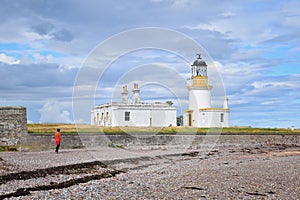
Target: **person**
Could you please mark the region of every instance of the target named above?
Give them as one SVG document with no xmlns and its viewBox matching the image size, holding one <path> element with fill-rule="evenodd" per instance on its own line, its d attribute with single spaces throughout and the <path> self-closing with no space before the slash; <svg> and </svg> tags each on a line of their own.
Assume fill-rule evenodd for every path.
<svg viewBox="0 0 300 200">
<path fill-rule="evenodd" d="M 58 153 L 60 145 L 61 140 L 60 133 L 60 129 L 57 129 L 57 132 L 55 134 L 55 139 L 56 147 L 56 151 L 54 152 Z"/>
</svg>

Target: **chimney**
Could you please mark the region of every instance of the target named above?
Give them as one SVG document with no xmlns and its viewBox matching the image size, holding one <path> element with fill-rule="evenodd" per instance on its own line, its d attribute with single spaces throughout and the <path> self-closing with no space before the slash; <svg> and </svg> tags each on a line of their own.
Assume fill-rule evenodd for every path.
<svg viewBox="0 0 300 200">
<path fill-rule="evenodd" d="M 139 104 L 140 102 L 140 89 L 138 88 L 138 84 L 136 83 L 134 83 L 134 87 L 132 91 L 133 93 L 132 100 L 132 104 Z"/>
<path fill-rule="evenodd" d="M 224 104 L 223 108 L 225 109 L 229 109 L 228 104 L 228 97 L 226 95 L 224 98 Z"/>
<path fill-rule="evenodd" d="M 122 94 L 122 103 L 127 104 L 128 102 L 128 94 L 127 85 L 124 85 L 122 91 L 121 96 Z"/>
</svg>

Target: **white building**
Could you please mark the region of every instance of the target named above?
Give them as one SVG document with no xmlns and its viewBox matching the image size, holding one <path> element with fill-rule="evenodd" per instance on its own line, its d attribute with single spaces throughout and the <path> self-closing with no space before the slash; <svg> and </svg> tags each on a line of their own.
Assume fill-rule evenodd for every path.
<svg viewBox="0 0 300 200">
<path fill-rule="evenodd" d="M 91 125 L 108 126 L 128 126 L 151 127 L 157 127 L 176 126 L 176 108 L 170 104 L 157 102 L 158 103 L 140 103 L 140 89 L 138 88 L 138 84 L 134 84 L 132 99 L 131 103 L 128 102 L 128 95 L 127 86 L 123 86 L 122 97 L 122 102 L 104 104 L 97 106 L 92 110 L 91 115 Z"/>
<path fill-rule="evenodd" d="M 183 116 L 183 126 L 202 127 L 229 127 L 229 117 L 228 98 L 224 96 L 224 104 L 223 108 L 211 108 L 211 90 L 213 86 L 208 83 L 207 69 L 207 65 L 204 60 L 201 59 L 201 55 L 199 54 L 197 59 L 192 65 L 192 76 L 190 81 L 188 82 L 187 87 L 189 91 L 189 105 L 188 110 L 186 110 Z"/>
</svg>

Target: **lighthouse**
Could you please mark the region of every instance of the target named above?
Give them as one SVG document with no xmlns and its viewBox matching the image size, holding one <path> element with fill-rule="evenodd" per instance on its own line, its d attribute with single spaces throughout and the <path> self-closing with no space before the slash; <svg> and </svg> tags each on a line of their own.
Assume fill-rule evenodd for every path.
<svg viewBox="0 0 300 200">
<path fill-rule="evenodd" d="M 189 97 L 188 110 L 185 111 L 184 116 L 184 125 L 194 127 L 229 127 L 229 117 L 228 98 L 224 96 L 224 104 L 223 108 L 211 108 L 211 89 L 214 87 L 208 82 L 207 68 L 208 66 L 205 61 L 201 58 L 201 54 L 197 54 L 197 58 L 191 66 L 191 79 L 187 84 L 187 88 L 189 92 Z"/>
</svg>

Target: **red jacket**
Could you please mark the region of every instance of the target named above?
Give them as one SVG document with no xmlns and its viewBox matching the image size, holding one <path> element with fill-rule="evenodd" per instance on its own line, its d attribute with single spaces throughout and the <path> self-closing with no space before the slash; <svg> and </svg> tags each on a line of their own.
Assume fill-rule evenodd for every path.
<svg viewBox="0 0 300 200">
<path fill-rule="evenodd" d="M 60 136 L 60 132 L 56 132 L 55 135 L 55 140 L 57 146 L 59 144 L 61 140 Z"/>
</svg>

